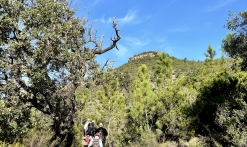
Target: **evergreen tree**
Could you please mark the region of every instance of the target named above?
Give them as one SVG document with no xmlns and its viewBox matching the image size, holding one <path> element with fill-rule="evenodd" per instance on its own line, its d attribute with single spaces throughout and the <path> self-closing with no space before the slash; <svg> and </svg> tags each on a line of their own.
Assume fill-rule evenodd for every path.
<svg viewBox="0 0 247 147">
<path fill-rule="evenodd" d="M 247 132 L 247 128 L 245 124 L 247 115 L 246 113 L 247 105 L 246 96 L 247 88 L 246 90 L 247 77 L 246 73 L 242 72 L 234 73 L 230 70 L 226 70 L 218 74 L 214 77 L 206 80 L 203 83 L 204 86 L 201 87 L 199 96 L 195 104 L 194 110 L 198 117 L 198 125 L 197 134 L 204 134 L 210 137 L 212 141 L 220 144 L 223 146 L 246 146 L 247 144 L 246 136 Z"/>
<path fill-rule="evenodd" d="M 194 134 L 194 130 L 193 125 L 195 117 L 191 114 L 191 109 L 196 98 L 197 93 L 195 88 L 194 87 L 193 83 L 190 82 L 189 78 L 185 77 L 178 77 L 178 79 L 177 79 L 172 82 L 168 83 L 166 87 L 161 89 L 160 88 L 158 92 L 157 90 L 158 101 L 156 105 L 156 120 L 155 120 L 157 127 L 157 134 L 161 142 L 163 139 L 172 140 L 176 140 L 176 138 L 185 139 L 187 139 Z"/>
<path fill-rule="evenodd" d="M 212 47 L 210 44 L 207 49 L 207 53 L 204 53 L 204 54 L 206 57 L 206 61 L 213 61 L 216 54 L 216 52 Z"/>
<path fill-rule="evenodd" d="M 205 59 L 206 63 L 206 65 L 207 63 L 210 67 L 212 71 L 213 74 L 214 72 L 213 68 L 214 62 L 214 58 L 216 54 L 216 52 L 212 47 L 210 44 L 207 49 L 207 53 L 204 53 L 205 57 L 206 55 L 206 61 Z"/>
<path fill-rule="evenodd" d="M 88 28 L 89 42 L 95 43 L 95 48 L 83 47 L 86 42 L 84 33 L 85 31 L 84 25 L 86 20 L 74 17 L 74 11 L 70 9 L 67 0 L 61 0 L 57 1 L 51 0 L 37 0 L 33 1 L 25 0 L 0 0 L 0 86 L 1 100 L 10 105 L 12 100 L 18 99 L 21 103 L 29 105 L 27 109 L 34 107 L 45 114 L 50 115 L 53 120 L 52 130 L 54 131 L 54 135 L 51 140 L 50 144 L 55 145 L 60 145 L 65 138 L 67 142 L 67 146 L 71 146 L 73 138 L 72 129 L 74 122 L 74 115 L 76 110 L 75 105 L 75 91 L 77 87 L 81 85 L 83 79 L 86 74 L 88 69 L 96 69 L 88 63 L 95 59 L 95 54 L 102 54 L 114 48 L 121 37 L 118 34 L 118 30 L 116 26 L 115 20 L 113 20 L 113 25 L 117 38 L 111 38 L 112 44 L 103 50 L 102 45 L 102 40 L 98 42 L 92 38 L 92 28 Z M 26 115 L 26 119 L 21 121 L 28 120 L 28 115 Z"/>
<path fill-rule="evenodd" d="M 105 73 L 104 78 L 103 88 L 97 92 L 97 97 L 100 103 L 100 105 L 99 110 L 100 114 L 97 119 L 107 125 L 108 135 L 109 138 L 108 143 L 115 146 L 121 146 L 119 145 L 123 143 L 120 141 L 124 139 L 122 135 L 126 120 L 126 102 L 125 98 L 121 92 L 119 92 L 119 85 L 118 78 L 110 73 Z"/>
<path fill-rule="evenodd" d="M 247 11 L 243 11 L 245 12 L 240 12 L 236 15 L 232 12 L 229 13 L 229 18 L 226 26 L 229 30 L 233 31 L 233 34 L 227 34 L 226 38 L 222 40 L 222 47 L 223 51 L 227 53 L 230 57 L 234 58 L 239 57 L 243 60 L 241 64 L 242 70 L 246 70 L 247 66 L 247 60 L 246 56 L 247 48 L 247 43 L 246 45 L 247 37 L 246 29 L 247 23 Z"/>
<path fill-rule="evenodd" d="M 131 103 L 130 108 L 129 116 L 130 118 L 129 122 L 130 124 L 129 128 L 132 130 L 128 134 L 132 135 L 132 139 L 140 137 L 140 136 L 143 131 L 147 131 L 152 132 L 150 131 L 154 129 L 155 122 L 153 122 L 153 120 L 155 108 L 157 98 L 155 94 L 152 90 L 151 84 L 150 81 L 150 71 L 145 64 L 142 64 L 138 69 L 138 75 L 137 79 L 133 82 L 132 87 L 132 94 L 133 94 Z"/>
<path fill-rule="evenodd" d="M 31 117 L 31 110 L 29 105 L 25 104 L 16 97 L 12 97 L 7 100 L 1 99 L 1 95 L 0 97 L 0 140 L 10 143 L 14 140 L 16 138 L 17 141 L 19 141 L 19 138 L 17 138 L 16 137 L 18 136 L 18 137 L 22 138 L 23 137 L 29 132 L 31 127 L 32 127 L 32 123 L 30 119 L 26 119 L 30 117 Z M 8 89 L 11 91 L 8 91 L 8 93 L 12 93 L 16 92 L 11 90 L 11 89 L 11 85 L 8 86 L 10 86 Z"/>
<path fill-rule="evenodd" d="M 161 142 L 164 138 L 168 139 L 181 138 L 186 139 L 193 134 L 193 130 L 191 126 L 194 118 L 190 116 L 189 111 L 189 107 L 193 105 L 193 100 L 196 95 L 195 89 L 193 87 L 192 83 L 187 81 L 187 77 L 180 76 L 176 79 L 171 79 L 172 69 L 172 60 L 168 56 L 168 55 L 163 53 L 163 54 L 159 56 L 158 60 L 156 60 L 156 64 L 155 77 L 163 80 L 157 80 L 158 87 L 156 91 L 155 91 L 158 98 L 155 109 L 155 116 L 153 119 L 156 125 L 156 132 Z M 162 81 L 166 83 L 165 87 L 160 85 L 159 81 Z"/>
<path fill-rule="evenodd" d="M 157 60 L 156 61 L 156 68 L 154 76 L 155 76 L 156 81 L 157 85 L 162 85 L 160 84 L 164 83 L 166 78 L 170 78 L 172 74 L 172 61 L 166 53 L 161 53 L 163 54 L 159 55 Z"/>
</svg>

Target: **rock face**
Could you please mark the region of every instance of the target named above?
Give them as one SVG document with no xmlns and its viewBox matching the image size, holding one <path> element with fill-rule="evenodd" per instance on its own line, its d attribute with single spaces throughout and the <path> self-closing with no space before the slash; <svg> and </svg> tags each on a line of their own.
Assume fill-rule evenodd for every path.
<svg viewBox="0 0 247 147">
<path fill-rule="evenodd" d="M 143 54 L 139 55 L 135 55 L 134 57 L 129 58 L 128 62 L 131 62 L 129 61 L 140 59 L 144 57 L 154 57 L 154 56 L 162 54 L 163 53 L 159 51 L 158 50 L 156 54 L 150 52 L 150 53 Z"/>
</svg>

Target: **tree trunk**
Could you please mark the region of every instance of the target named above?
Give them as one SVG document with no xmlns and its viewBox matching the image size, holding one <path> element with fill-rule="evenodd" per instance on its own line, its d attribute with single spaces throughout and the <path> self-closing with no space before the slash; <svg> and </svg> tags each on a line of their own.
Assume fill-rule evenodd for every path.
<svg viewBox="0 0 247 147">
<path fill-rule="evenodd" d="M 150 128 L 148 122 L 148 114 L 146 108 L 145 109 L 146 120 L 147 130 L 150 131 Z"/>
</svg>

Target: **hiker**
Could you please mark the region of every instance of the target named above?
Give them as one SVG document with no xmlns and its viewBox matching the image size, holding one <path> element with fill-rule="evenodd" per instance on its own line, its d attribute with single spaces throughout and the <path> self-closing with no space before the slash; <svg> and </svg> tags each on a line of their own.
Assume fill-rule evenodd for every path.
<svg viewBox="0 0 247 147">
<path fill-rule="evenodd" d="M 96 133 L 95 136 L 96 137 L 92 137 L 88 146 L 89 147 L 103 147 L 103 144 L 101 139 L 100 138 L 100 133 Z"/>
<path fill-rule="evenodd" d="M 101 137 L 103 145 L 104 147 L 107 143 L 108 137 L 108 133 L 106 129 L 104 128 L 102 122 L 101 124 L 100 122 L 99 127 L 100 128 L 96 129 L 96 133 L 99 133 L 100 135 L 100 139 Z"/>
<path fill-rule="evenodd" d="M 90 123 L 91 122 L 90 119 L 87 119 L 87 120 L 84 126 L 84 136 L 86 136 L 86 133 L 88 129 L 88 126 Z"/>
<path fill-rule="evenodd" d="M 96 132 L 95 121 L 92 121 L 88 127 L 88 129 L 86 133 L 88 135 L 92 137 L 94 137 L 94 136 Z"/>
<path fill-rule="evenodd" d="M 90 127 L 90 119 L 87 119 L 87 120 L 84 126 L 84 137 L 83 138 L 84 142 L 83 140 L 84 147 L 88 147 L 88 145 L 90 141 L 90 137 L 88 133 L 88 127 Z"/>
<path fill-rule="evenodd" d="M 91 139 L 91 136 L 89 135 L 88 128 L 92 127 L 91 126 L 91 123 L 89 123 L 87 129 L 85 137 L 84 136 L 85 144 L 84 142 L 84 147 L 88 147 L 88 145 Z"/>
<path fill-rule="evenodd" d="M 88 147 L 90 140 L 90 136 L 88 134 L 87 136 L 82 139 L 84 139 L 83 143 L 84 147 Z"/>
</svg>

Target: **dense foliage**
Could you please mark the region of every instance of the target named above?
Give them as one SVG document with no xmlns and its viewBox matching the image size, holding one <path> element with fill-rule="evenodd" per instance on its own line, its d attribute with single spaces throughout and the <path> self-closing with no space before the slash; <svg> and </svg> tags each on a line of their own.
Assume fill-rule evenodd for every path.
<svg viewBox="0 0 247 147">
<path fill-rule="evenodd" d="M 247 146 L 247 95 L 246 50 L 246 12 L 242 12 L 237 16 L 228 21 L 228 28 L 235 32 L 226 36 L 222 43 L 223 51 L 232 58 L 226 58 L 214 59 L 216 52 L 210 44 L 206 50 L 205 61 L 190 61 L 185 58 L 181 60 L 164 53 L 151 51 L 142 53 L 131 58 L 128 63 L 114 69 L 108 63 L 101 67 L 95 60 L 96 55 L 111 50 L 121 38 L 118 34 L 115 21 L 113 19 L 113 27 L 116 33 L 116 38 L 111 38 L 113 44 L 102 50 L 102 39 L 98 43 L 92 35 L 92 28 L 88 28 L 88 41 L 86 40 L 84 24 L 86 20 L 73 17 L 74 13 L 68 5 L 67 1 L 39 0 L 34 1 L 30 0 L 1 0 L 0 5 L 0 113 L 0 146 L 35 146 L 40 147 L 47 146 L 83 146 L 84 124 L 88 118 L 95 120 L 96 124 L 103 123 L 109 134 L 108 146 L 163 146 Z M 87 41 L 93 43 L 97 46 L 91 49 L 86 45 Z"/>
<path fill-rule="evenodd" d="M 237 58 L 240 57 L 243 61 L 241 62 L 241 66 L 243 70 L 246 70 L 247 68 L 247 60 L 246 56 L 247 42 L 247 11 L 243 11 L 245 12 L 239 12 L 236 16 L 234 12 L 229 13 L 229 19 L 226 26 L 228 29 L 233 31 L 232 35 L 231 33 L 227 34 L 226 38 L 224 40 L 223 38 L 222 45 L 223 49 L 229 56 L 233 58 Z"/>
<path fill-rule="evenodd" d="M 86 42 L 85 31 L 84 25 L 86 20 L 74 17 L 74 11 L 70 9 L 68 2 L 65 0 L 58 1 L 48 0 L 0 0 L 0 90 L 1 106 L 7 109 L 2 113 L 1 120 L 1 128 L 0 139 L 9 142 L 14 141 L 16 137 L 26 132 L 26 128 L 31 127 L 28 123 L 31 108 L 33 107 L 45 114 L 49 115 L 53 122 L 51 127 L 54 133 L 49 144 L 60 145 L 65 138 L 68 146 L 72 143 L 73 138 L 72 129 L 74 125 L 74 116 L 76 111 L 75 102 L 75 91 L 83 82 L 84 76 L 91 70 L 98 70 L 92 63 L 96 54 L 101 54 L 112 49 L 116 46 L 116 42 L 120 39 L 115 21 L 112 22 L 117 36 L 116 38 L 111 38 L 113 44 L 105 49 L 102 49 L 102 40 L 99 42 L 93 39 L 91 28 L 88 29 L 89 41 L 95 44 L 95 48 L 90 49 L 88 46 L 84 46 Z M 27 121 L 23 124 L 26 119 Z"/>
</svg>

